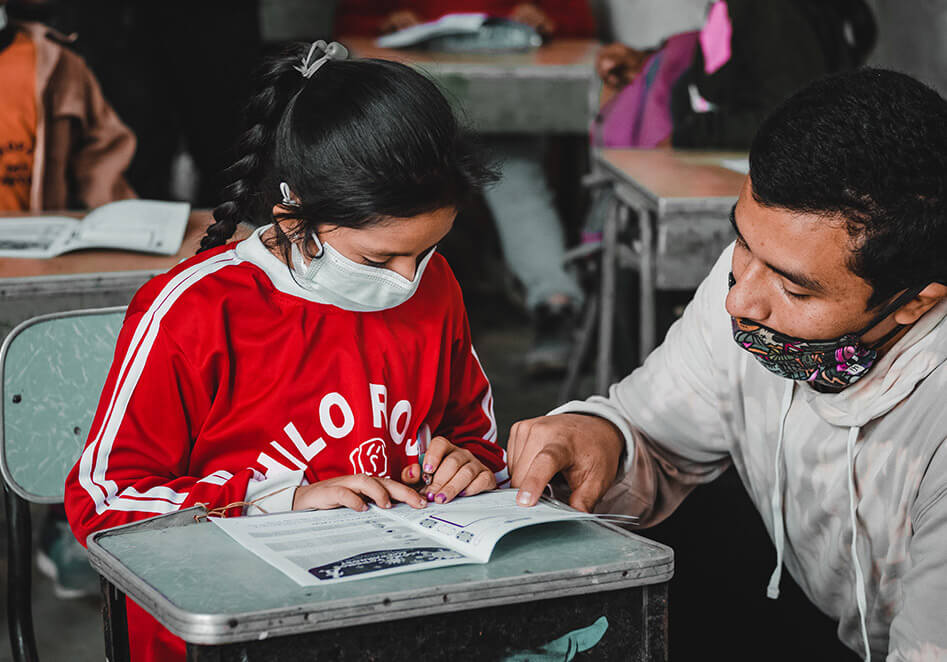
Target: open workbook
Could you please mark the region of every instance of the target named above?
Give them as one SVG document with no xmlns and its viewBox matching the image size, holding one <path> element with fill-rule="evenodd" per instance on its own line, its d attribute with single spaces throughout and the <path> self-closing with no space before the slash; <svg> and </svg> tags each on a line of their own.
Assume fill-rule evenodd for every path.
<svg viewBox="0 0 947 662">
<path fill-rule="evenodd" d="M 504 535 L 514 530 L 540 523 L 588 518 L 592 516 L 541 500 L 535 507 L 527 508 L 515 505 L 516 489 L 502 489 L 456 500 L 445 505 L 430 504 L 424 509 L 416 509 L 400 503 L 387 510 L 372 505 L 368 511 L 359 512 L 346 509 L 294 512 L 212 520 L 236 541 L 302 585 L 317 585 L 446 566 L 488 562 L 496 544 Z"/>
<path fill-rule="evenodd" d="M 171 255 L 179 251 L 189 218 L 190 206 L 185 202 L 176 202 L 133 199 L 113 202 L 94 209 L 81 219 L 64 216 L 27 216 L 0 218 L 0 257 L 46 258 L 81 249 L 103 248 Z"/>
</svg>

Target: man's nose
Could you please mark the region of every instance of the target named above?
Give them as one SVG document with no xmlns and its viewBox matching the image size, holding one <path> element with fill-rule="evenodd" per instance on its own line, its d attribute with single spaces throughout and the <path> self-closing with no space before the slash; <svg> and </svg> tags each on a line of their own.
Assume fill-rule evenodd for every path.
<svg viewBox="0 0 947 662">
<path fill-rule="evenodd" d="M 748 319 L 756 322 L 765 323 L 771 312 L 760 277 L 760 270 L 750 263 L 739 275 L 734 274 L 736 282 L 729 290 L 726 300 L 726 310 L 733 317 Z"/>
</svg>

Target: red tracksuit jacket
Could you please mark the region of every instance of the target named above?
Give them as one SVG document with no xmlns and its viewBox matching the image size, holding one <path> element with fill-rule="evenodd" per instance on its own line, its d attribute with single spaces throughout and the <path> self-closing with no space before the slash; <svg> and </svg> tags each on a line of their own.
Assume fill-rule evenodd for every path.
<svg viewBox="0 0 947 662">
<path fill-rule="evenodd" d="M 203 503 L 212 509 L 268 492 L 270 488 L 362 473 L 399 478 L 403 467 L 416 461 L 420 447 L 433 436 L 442 435 L 473 453 L 503 481 L 507 480 L 504 451 L 497 445 L 491 388 L 473 348 L 459 286 L 442 256 L 433 256 L 413 297 L 397 307 L 379 312 L 352 312 L 316 300 L 289 277 L 288 268 L 268 253 L 255 236 L 199 255 L 144 285 L 131 302 L 84 452 L 66 480 L 65 505 L 73 531 L 81 542 L 94 531 Z M 183 659 L 183 644 L 129 600 L 129 625 L 133 661 Z M 292 490 L 286 491 L 283 507 L 290 507 Z M 242 507 L 235 507 L 227 515 L 240 515 Z"/>
</svg>

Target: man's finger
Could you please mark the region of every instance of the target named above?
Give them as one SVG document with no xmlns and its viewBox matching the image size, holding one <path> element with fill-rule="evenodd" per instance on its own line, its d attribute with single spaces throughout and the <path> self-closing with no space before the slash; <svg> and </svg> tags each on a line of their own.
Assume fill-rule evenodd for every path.
<svg viewBox="0 0 947 662">
<path fill-rule="evenodd" d="M 507 454 L 507 462 L 512 476 L 522 472 L 526 467 L 520 466 L 529 459 L 527 452 L 530 437 L 534 428 L 536 419 L 527 419 L 514 424 L 511 434 L 511 438 L 508 443 Z"/>
<path fill-rule="evenodd" d="M 579 482 L 579 484 L 572 493 L 569 501 L 569 505 L 577 510 L 590 513 L 604 494 L 598 487 L 593 485 L 589 481 Z"/>
<path fill-rule="evenodd" d="M 516 500 L 519 505 L 528 506 L 535 505 L 542 494 L 546 486 L 555 474 L 569 466 L 562 454 L 553 447 L 546 447 L 535 456 L 530 464 L 525 476 L 520 485 Z"/>
</svg>

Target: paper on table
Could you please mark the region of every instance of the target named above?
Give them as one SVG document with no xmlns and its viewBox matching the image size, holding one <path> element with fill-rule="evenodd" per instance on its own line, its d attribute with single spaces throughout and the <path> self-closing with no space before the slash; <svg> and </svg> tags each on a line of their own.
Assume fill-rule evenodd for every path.
<svg viewBox="0 0 947 662">
<path fill-rule="evenodd" d="M 376 42 L 377 46 L 384 48 L 404 48 L 415 45 L 434 37 L 447 35 L 475 33 L 484 24 L 488 17 L 486 13 L 450 13 L 435 20 L 408 27 L 378 38 Z"/>
<path fill-rule="evenodd" d="M 82 219 L 53 216 L 0 218 L 0 257 L 46 258 L 85 248 L 109 248 L 172 255 L 180 249 L 186 228 L 190 210 L 189 203 L 145 200 L 115 201 L 91 211 Z"/>
<path fill-rule="evenodd" d="M 446 505 L 431 505 L 419 511 L 401 503 L 388 510 L 374 506 L 364 513 L 346 509 L 296 512 L 211 520 L 237 542 L 302 585 L 317 585 L 453 565 L 487 562 L 497 541 L 506 533 L 532 524 L 586 518 L 591 516 L 541 502 L 532 508 L 515 506 L 516 490 L 507 489 L 459 499 Z"/>
</svg>

